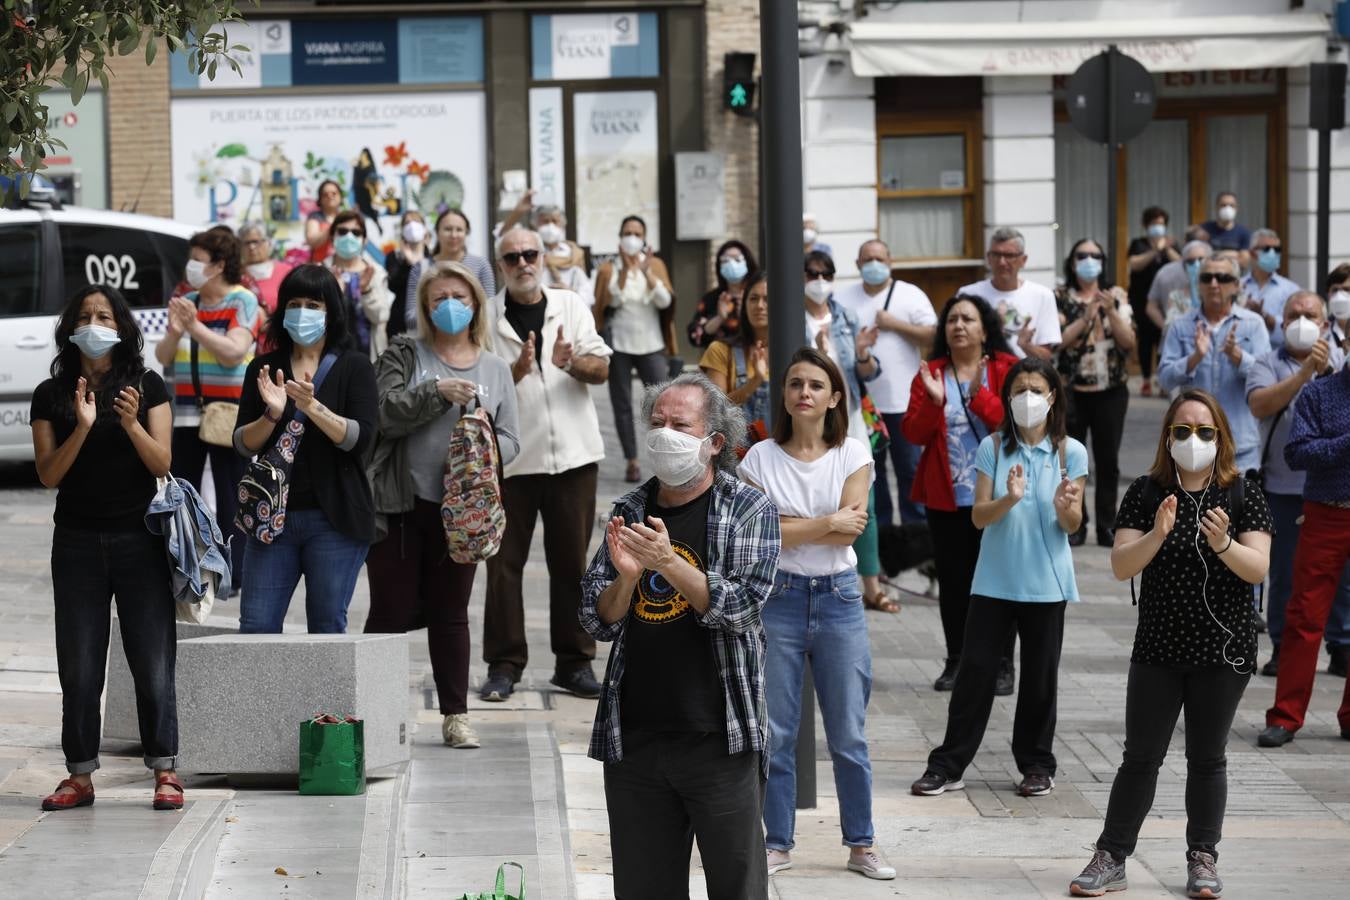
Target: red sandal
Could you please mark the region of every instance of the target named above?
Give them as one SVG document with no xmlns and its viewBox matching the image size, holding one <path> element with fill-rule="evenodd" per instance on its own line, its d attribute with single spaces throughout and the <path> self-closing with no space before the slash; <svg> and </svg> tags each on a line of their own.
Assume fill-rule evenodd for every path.
<svg viewBox="0 0 1350 900">
<path fill-rule="evenodd" d="M 56 791 L 42 800 L 42 809 L 46 811 L 55 811 L 93 805 L 95 798 L 95 794 L 92 784 L 84 786 L 69 777 L 60 782 Z M 72 789 L 73 793 L 61 793 L 66 788 Z"/>
<path fill-rule="evenodd" d="M 153 809 L 158 810 L 181 810 L 184 804 L 183 791 L 183 785 L 174 773 L 165 772 L 156 775 L 156 791 L 153 798 Z M 177 792 L 158 790 L 165 786 L 176 788 Z"/>
</svg>

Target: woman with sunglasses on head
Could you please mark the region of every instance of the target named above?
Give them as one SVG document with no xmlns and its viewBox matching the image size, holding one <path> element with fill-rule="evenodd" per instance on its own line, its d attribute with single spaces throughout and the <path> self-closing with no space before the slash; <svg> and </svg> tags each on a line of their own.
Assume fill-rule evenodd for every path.
<svg viewBox="0 0 1350 900">
<path fill-rule="evenodd" d="M 1092 860 L 1069 888 L 1074 895 L 1093 896 L 1126 888 L 1125 860 L 1134 850 L 1141 827 L 1152 805 L 1157 777 L 1180 713 L 1185 710 L 1188 896 L 1218 898 L 1223 888 L 1215 867 L 1227 796 L 1225 747 L 1239 702 L 1256 663 L 1257 646 L 1252 611 L 1252 588 L 1267 576 L 1272 523 L 1263 491 L 1240 474 L 1228 419 L 1216 398 L 1200 390 L 1184 390 L 1172 403 L 1166 413 L 1151 471 L 1133 482 L 1121 504 L 1111 559 L 1114 576 L 1123 580 L 1142 573 L 1138 624 L 1133 645 L 1126 695 L 1124 757 L 1112 787 L 1104 825 Z"/>
<path fill-rule="evenodd" d="M 1013 366 L 1003 384 L 1001 400 L 1005 415 L 999 431 L 985 438 L 977 450 L 975 500 L 971 513 L 974 526 L 984 531 L 972 584 L 962 660 L 955 679 L 943 743 L 930 754 L 925 774 L 911 786 L 915 795 L 935 795 L 965 787 L 961 777 L 980 747 L 991 713 L 1002 653 L 1014 632 L 1021 640 L 1021 679 L 1012 736 L 1013 755 L 1023 778 L 1016 788 L 1023 797 L 1043 796 L 1053 791 L 1056 766 L 1053 744 L 1057 715 L 1057 680 L 1066 605 L 1079 600 L 1068 536 L 1079 528 L 1088 462 L 1087 451 L 1080 442 L 1065 435 L 1068 400 L 1050 361 L 1028 356 Z"/>
<path fill-rule="evenodd" d="M 738 240 L 729 240 L 719 247 L 716 256 L 716 285 L 701 298 L 687 329 L 690 346 L 705 349 L 717 340 L 733 341 L 737 333 L 747 279 L 759 269 L 756 259 L 748 246 Z"/>
<path fill-rule="evenodd" d="M 57 322 L 51 376 L 34 391 L 31 409 L 34 461 L 43 486 L 57 489 L 51 557 L 57 663 L 62 693 L 62 747 L 69 776 L 41 803 L 44 810 L 64 810 L 94 803 L 92 773 L 99 768 L 100 706 L 107 663 L 112 597 L 116 598 L 124 648 L 135 685 L 144 763 L 156 773 L 155 809 L 182 809 L 182 786 L 174 772 L 178 738 L 174 672 L 176 648 L 173 594 L 163 538 L 146 529 L 145 512 L 156 491 L 156 479 L 170 473 L 172 414 L 164 381 L 143 366 L 141 333 L 123 296 L 113 287 L 89 285 L 74 294 Z"/>
<path fill-rule="evenodd" d="M 753 446 L 740 466 L 741 479 L 764 492 L 779 510 L 783 544 L 774 587 L 761 613 L 767 643 L 765 677 L 770 743 L 764 814 L 768 871 L 772 874 L 790 868 L 795 829 L 796 737 L 800 722 L 804 666 L 809 657 L 834 770 L 844 844 L 850 848 L 847 868 L 874 879 L 894 879 L 895 871 L 873 846 L 872 775 L 865 730 L 866 709 L 872 684 L 871 661 L 863 601 L 852 545 L 867 524 L 867 497 L 873 477 L 872 453 L 867 445 L 849 436 L 845 377 L 833 360 L 821 350 L 805 347 L 795 352 L 784 376 L 781 405 L 775 410 L 773 438 Z"/>
<path fill-rule="evenodd" d="M 337 278 L 348 304 L 352 338 L 357 348 L 367 352 L 373 362 L 388 345 L 387 324 L 393 303 L 387 271 L 366 253 L 366 228 L 364 215 L 356 210 L 346 210 L 337 214 L 332 223 L 333 256 L 326 264 Z"/>
<path fill-rule="evenodd" d="M 999 314 L 980 296 L 959 294 L 946 302 L 939 316 L 930 360 L 921 366 L 911 386 L 911 395 L 902 429 L 906 441 L 923 448 L 916 471 L 912 499 L 924 505 L 932 534 L 939 585 L 939 601 L 946 653 L 943 670 L 934 683 L 934 691 L 951 691 L 962 656 L 971 586 L 983 532 L 972 523 L 976 481 L 976 457 L 981 441 L 999 427 L 1005 416 L 1001 398 L 1006 375 L 1018 359 L 1009 351 Z M 1007 696 L 1013 692 L 1014 673 L 1011 659 L 1014 643 L 1009 640 L 996 693 Z"/>
<path fill-rule="evenodd" d="M 344 192 L 342 188 L 336 181 L 329 179 L 320 183 L 317 193 L 317 208 L 310 212 L 306 220 L 304 234 L 305 241 L 311 252 L 310 261 L 316 263 L 322 263 L 331 257 L 334 249 L 331 232 L 332 225 L 343 204 Z"/>
<path fill-rule="evenodd" d="M 1101 246 L 1091 239 L 1081 239 L 1073 245 L 1064 263 L 1064 285 L 1055 292 L 1063 339 L 1056 351 L 1057 370 L 1069 391 L 1068 435 L 1083 443 L 1091 431 L 1096 475 L 1096 538 L 1099 546 L 1111 547 L 1119 476 L 1119 453 L 1128 402 L 1128 359 L 1136 343 L 1129 296 L 1121 288 L 1112 285 Z M 1089 517 L 1085 510 L 1080 528 L 1069 538 L 1072 546 L 1084 544 Z"/>
</svg>

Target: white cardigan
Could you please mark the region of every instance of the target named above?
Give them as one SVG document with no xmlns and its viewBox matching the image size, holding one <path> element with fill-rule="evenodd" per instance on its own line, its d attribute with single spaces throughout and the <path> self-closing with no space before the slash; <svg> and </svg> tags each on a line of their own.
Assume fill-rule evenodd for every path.
<svg viewBox="0 0 1350 900">
<path fill-rule="evenodd" d="M 504 477 L 532 474 L 559 474 L 603 459 L 605 455 L 596 412 L 590 397 L 589 386 L 552 364 L 552 350 L 561 324 L 565 340 L 572 342 L 574 355 L 587 355 L 608 358 L 612 352 L 595 330 L 593 313 L 578 294 L 567 290 L 545 289 L 543 301 L 546 305 L 539 362 L 516 386 L 520 427 L 520 452 L 504 470 Z M 505 287 L 491 300 L 493 352 L 513 366 L 525 346 L 505 316 Z"/>
</svg>

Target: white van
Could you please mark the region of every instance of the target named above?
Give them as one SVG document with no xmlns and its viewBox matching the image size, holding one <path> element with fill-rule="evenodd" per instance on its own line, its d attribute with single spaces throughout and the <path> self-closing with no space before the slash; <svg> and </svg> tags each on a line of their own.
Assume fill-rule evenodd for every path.
<svg viewBox="0 0 1350 900">
<path fill-rule="evenodd" d="M 0 207 L 0 461 L 30 461 L 33 455 L 29 415 L 32 392 L 47 377 L 55 352 L 54 332 L 58 314 L 74 291 L 88 283 L 102 283 L 119 289 L 130 303 L 145 338 L 144 356 L 149 367 L 158 371 L 153 350 L 165 332 L 167 300 L 181 279 L 188 254 L 188 240 L 198 229 L 158 217 L 46 204 L 35 200 L 15 208 Z"/>
</svg>

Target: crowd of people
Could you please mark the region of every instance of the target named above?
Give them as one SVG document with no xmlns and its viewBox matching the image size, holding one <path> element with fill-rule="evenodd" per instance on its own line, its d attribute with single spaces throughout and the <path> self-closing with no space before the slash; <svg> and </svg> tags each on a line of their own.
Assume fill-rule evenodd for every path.
<svg viewBox="0 0 1350 900">
<path fill-rule="evenodd" d="M 685 334 L 699 364 L 686 368 L 677 355 L 675 287 L 637 215 L 618 222 L 618 252 L 597 265 L 568 237 L 564 210 L 524 203 L 494 230 L 495 265 L 465 249 L 471 225 L 461 210 L 404 213 L 395 246 L 378 260 L 363 218 L 330 182 L 305 228 L 312 261 L 294 267 L 277 260 L 265 225 L 217 226 L 196 235 L 155 356 L 165 377 L 145 366 L 142 333 L 116 288 L 92 284 L 73 295 L 56 328 L 58 354 L 32 401 L 33 437 L 39 477 L 58 492 L 52 558 L 67 778 L 42 804 L 52 810 L 92 804 L 111 597 L 136 628 L 131 656 L 146 765 L 156 772 L 156 808 L 182 808 L 176 758 L 173 605 L 162 544 L 143 524 L 158 481 L 171 476 L 199 488 L 210 464 L 217 527 L 230 541 L 241 632 L 279 633 L 302 575 L 309 632 L 342 634 L 363 563 L 371 590 L 365 632 L 426 631 L 447 746 L 481 746 L 467 712 L 471 650 L 468 605 L 478 561 L 486 561 L 482 700 L 507 700 L 529 664 L 523 578 L 536 524 L 543 520 L 553 685 L 599 702 L 590 754 L 604 763 L 617 897 L 654 896 L 653 885 L 685 885 L 692 841 L 698 839 L 711 897 L 764 897 L 768 877 L 793 865 L 796 745 L 804 689 L 817 692 L 834 770 L 848 868 L 872 879 L 896 876 L 876 845 L 866 727 L 872 672 L 865 611 L 899 612 L 878 557 L 881 529 L 918 526 L 931 532 L 945 648 L 934 690 L 950 692 L 946 733 L 911 790 L 922 797 L 957 790 L 983 739 L 995 696 L 1018 693 L 1012 745 L 1023 797 L 1053 792 L 1058 673 L 1067 605 L 1079 601 L 1072 550 L 1093 530 L 1119 580 L 1140 578 L 1139 619 L 1126 687 L 1125 750 L 1094 857 L 1069 889 L 1087 897 L 1120 889 L 1177 717 L 1186 710 L 1188 892 L 1218 897 L 1217 850 L 1226 802 L 1225 743 L 1244 688 L 1254 672 L 1279 678 L 1261 746 L 1285 745 L 1303 725 L 1322 638 L 1340 675 L 1350 652 L 1350 368 L 1350 264 L 1332 271 L 1327 299 L 1280 276 L 1282 245 L 1274 230 L 1241 226 L 1232 193 L 1220 194 L 1215 218 L 1172 238 L 1167 211 L 1151 206 L 1128 253 L 1129 290 L 1114 286 L 1108 247 L 1088 236 L 1070 245 L 1057 290 L 1025 279 L 1026 239 L 1011 227 L 991 232 L 987 277 L 939 304 L 896 277 L 890 247 L 873 238 L 857 248 L 858 282 L 836 285 L 836 262 L 809 215 L 803 223 L 803 286 L 769 284 L 748 244 L 730 239 L 714 253 L 714 286 L 694 302 Z M 458 428 L 472 414 L 491 423 L 500 545 L 467 561 L 447 548 Z M 1153 462 L 1117 503 L 1122 439 L 1135 363 L 1142 395 L 1170 394 Z M 804 331 L 772 400 L 768 317 L 792 314 L 798 289 Z M 590 562 L 600 463 L 620 457 L 632 490 L 615 502 Z M 276 459 L 284 472 L 270 511 L 251 499 L 245 467 Z M 606 453 L 590 388 L 607 383 L 620 445 Z M 1259 667 L 1256 628 L 1268 626 L 1275 656 Z M 612 644 L 603 679 L 593 671 L 597 640 Z M 1339 720 L 1350 740 L 1350 687 Z M 645 391 L 634 411 L 634 375 Z"/>
</svg>

